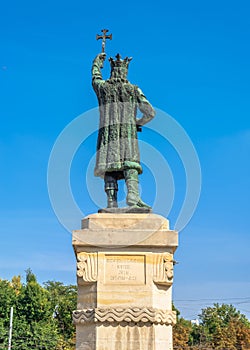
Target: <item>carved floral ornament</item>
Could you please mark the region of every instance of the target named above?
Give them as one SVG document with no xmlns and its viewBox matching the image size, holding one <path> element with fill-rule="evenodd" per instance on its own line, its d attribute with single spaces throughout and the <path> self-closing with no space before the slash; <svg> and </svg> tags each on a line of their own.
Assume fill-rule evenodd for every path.
<svg viewBox="0 0 250 350">
<path fill-rule="evenodd" d="M 88 283 L 92 283 L 97 281 L 97 274 L 98 276 L 97 267 L 97 253 L 90 253 L 82 252 L 77 254 L 77 276 L 81 278 L 82 278 L 83 282 Z"/>
<path fill-rule="evenodd" d="M 161 324 L 172 325 L 176 323 L 176 313 L 171 310 L 164 310 L 147 307 L 142 308 L 136 307 L 129 308 L 99 308 L 91 309 L 75 310 L 73 313 L 73 322 L 76 324 L 84 324 L 92 322 L 102 322 L 115 323 L 113 322 L 140 323 L 138 322 L 144 323 Z"/>
<path fill-rule="evenodd" d="M 173 262 L 174 262 L 173 258 L 173 254 L 168 252 L 166 253 L 160 254 L 156 254 L 154 258 L 154 267 L 153 280 L 156 284 L 171 285 L 173 282 Z"/>
</svg>

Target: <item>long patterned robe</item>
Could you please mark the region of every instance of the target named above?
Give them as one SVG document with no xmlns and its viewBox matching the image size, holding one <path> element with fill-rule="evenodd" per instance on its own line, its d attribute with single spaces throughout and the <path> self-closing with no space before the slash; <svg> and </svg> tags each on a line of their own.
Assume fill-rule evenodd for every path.
<svg viewBox="0 0 250 350">
<path fill-rule="evenodd" d="M 92 71 L 92 84 L 98 99 L 100 116 L 97 145 L 96 164 L 94 172 L 95 176 L 104 177 L 105 172 L 117 171 L 121 171 L 125 169 L 136 169 L 140 175 L 142 168 L 140 164 L 140 156 L 137 135 L 137 126 L 143 125 L 150 121 L 155 116 L 155 111 L 142 92 L 137 86 L 130 83 L 126 79 L 112 78 L 103 81 L 101 72 L 102 62 L 98 56 L 93 62 Z M 138 107 L 143 114 L 142 118 L 136 120 L 137 111 Z"/>
</svg>

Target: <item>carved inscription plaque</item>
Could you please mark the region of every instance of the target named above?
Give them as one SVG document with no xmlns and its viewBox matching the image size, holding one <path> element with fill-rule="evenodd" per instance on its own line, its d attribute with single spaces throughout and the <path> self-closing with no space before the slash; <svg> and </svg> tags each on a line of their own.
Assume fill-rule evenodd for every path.
<svg viewBox="0 0 250 350">
<path fill-rule="evenodd" d="M 145 256 L 141 255 L 105 255 L 105 282 L 109 284 L 145 284 Z"/>
</svg>

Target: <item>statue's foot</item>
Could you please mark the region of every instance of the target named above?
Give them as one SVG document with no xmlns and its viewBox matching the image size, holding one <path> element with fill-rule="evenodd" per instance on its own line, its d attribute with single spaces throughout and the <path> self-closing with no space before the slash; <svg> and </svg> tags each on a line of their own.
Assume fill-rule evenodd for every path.
<svg viewBox="0 0 250 350">
<path fill-rule="evenodd" d="M 132 198 L 128 197 L 127 200 L 127 204 L 132 207 L 132 206 L 136 208 L 137 206 L 137 208 L 141 208 L 152 209 L 151 206 L 150 206 L 145 203 L 139 198 Z"/>
<path fill-rule="evenodd" d="M 135 206 L 130 206 L 119 208 L 106 208 L 100 209 L 99 208 L 98 213 L 113 213 L 115 214 L 128 213 L 145 214 L 153 212 L 151 211 L 153 210 L 149 207 L 140 207 L 133 205 Z"/>
<path fill-rule="evenodd" d="M 109 188 L 105 190 L 105 191 L 107 195 L 107 208 L 118 208 L 117 199 L 117 190 L 112 188 L 110 190 Z"/>
<path fill-rule="evenodd" d="M 118 208 L 118 205 L 116 201 L 108 201 L 107 209 L 108 207 L 108 209 L 113 208 Z"/>
</svg>

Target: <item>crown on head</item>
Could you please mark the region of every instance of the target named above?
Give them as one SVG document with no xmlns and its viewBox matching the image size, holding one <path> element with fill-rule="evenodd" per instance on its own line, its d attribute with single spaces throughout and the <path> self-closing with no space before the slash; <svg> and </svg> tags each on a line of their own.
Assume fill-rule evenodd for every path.
<svg viewBox="0 0 250 350">
<path fill-rule="evenodd" d="M 121 59 L 121 55 L 119 53 L 115 56 L 116 58 L 116 60 L 114 60 L 111 56 L 109 59 L 112 71 L 115 68 L 124 68 L 128 69 L 129 62 L 132 60 L 132 57 L 126 57 L 123 59 Z"/>
</svg>

